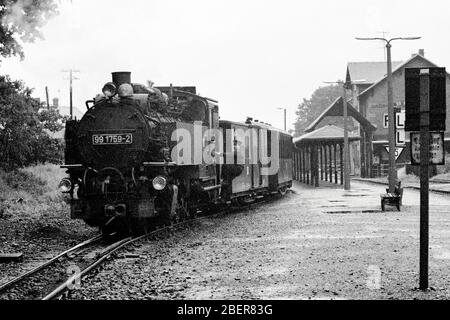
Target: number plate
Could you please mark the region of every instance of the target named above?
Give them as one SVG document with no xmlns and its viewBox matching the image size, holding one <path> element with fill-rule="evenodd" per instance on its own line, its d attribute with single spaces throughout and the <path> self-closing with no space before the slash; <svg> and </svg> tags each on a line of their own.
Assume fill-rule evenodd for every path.
<svg viewBox="0 0 450 320">
<path fill-rule="evenodd" d="M 92 141 L 93 145 L 117 145 L 132 144 L 133 142 L 133 135 L 130 133 L 126 134 L 96 134 L 92 136 Z"/>
</svg>

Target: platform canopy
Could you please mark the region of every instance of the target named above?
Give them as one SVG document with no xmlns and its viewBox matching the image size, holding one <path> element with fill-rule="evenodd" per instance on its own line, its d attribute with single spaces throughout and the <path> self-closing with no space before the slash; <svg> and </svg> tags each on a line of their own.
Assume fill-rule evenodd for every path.
<svg viewBox="0 0 450 320">
<path fill-rule="evenodd" d="M 305 132 L 313 132 L 316 128 L 325 117 L 332 116 L 343 116 L 343 105 L 342 101 L 343 101 L 342 97 L 339 97 L 312 123 L 305 129 Z M 369 121 L 358 111 L 349 103 L 347 101 L 347 106 L 348 116 L 352 117 L 361 124 L 365 131 L 372 132 L 378 128 Z"/>
<path fill-rule="evenodd" d="M 296 146 L 301 146 L 301 145 L 314 143 L 315 144 L 319 144 L 331 142 L 339 144 L 344 142 L 344 130 L 341 128 L 334 125 L 327 125 L 316 130 L 296 138 L 295 137 L 293 141 Z M 361 137 L 355 134 L 349 132 L 348 136 L 350 141 L 356 141 L 361 139 Z"/>
</svg>

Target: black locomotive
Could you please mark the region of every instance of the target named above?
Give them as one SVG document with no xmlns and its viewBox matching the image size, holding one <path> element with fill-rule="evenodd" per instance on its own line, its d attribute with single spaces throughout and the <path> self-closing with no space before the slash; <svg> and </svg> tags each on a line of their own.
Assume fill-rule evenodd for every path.
<svg viewBox="0 0 450 320">
<path fill-rule="evenodd" d="M 150 83 L 146 85 L 132 83 L 130 72 L 114 72 L 112 81 L 104 86 L 103 93 L 86 103 L 88 110 L 81 120 L 69 120 L 66 124 L 65 140 L 66 144 L 64 167 L 69 176 L 60 182 L 61 191 L 70 195 L 71 217 L 83 220 L 90 225 L 100 227 L 107 231 L 120 229 L 129 232 L 143 232 L 148 227 L 191 217 L 217 206 L 233 202 L 244 202 L 273 193 L 283 193 L 292 186 L 292 136 L 265 124 L 249 119 L 244 123 L 239 123 L 219 120 L 219 110 L 217 101 L 197 95 L 195 87 L 155 87 Z"/>
</svg>

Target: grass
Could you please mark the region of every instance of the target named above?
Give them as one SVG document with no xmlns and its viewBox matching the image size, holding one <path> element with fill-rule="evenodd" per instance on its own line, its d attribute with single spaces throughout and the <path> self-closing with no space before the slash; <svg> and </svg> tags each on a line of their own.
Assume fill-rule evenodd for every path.
<svg viewBox="0 0 450 320">
<path fill-rule="evenodd" d="M 59 165 L 50 164 L 42 165 L 28 167 L 22 170 L 29 173 L 38 179 L 45 182 L 44 192 L 43 197 L 45 200 L 49 200 L 54 201 L 63 200 L 63 197 L 61 193 L 58 189 L 58 185 L 61 180 L 67 176 L 64 169 L 60 169 Z"/>
<path fill-rule="evenodd" d="M 38 165 L 21 169 L 11 172 L 0 171 L 0 215 L 8 217 L 14 216 L 17 217 L 26 217 L 39 216 L 42 212 L 55 211 L 50 209 L 59 209 L 65 206 L 64 198 L 57 188 L 60 181 L 66 175 L 64 169 L 60 169 L 58 165 L 48 164 L 43 165 Z"/>
</svg>

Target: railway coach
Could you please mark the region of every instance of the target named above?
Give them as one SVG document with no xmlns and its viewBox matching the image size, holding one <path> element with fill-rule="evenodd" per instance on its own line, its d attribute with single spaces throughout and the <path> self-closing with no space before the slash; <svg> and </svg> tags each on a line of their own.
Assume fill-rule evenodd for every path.
<svg viewBox="0 0 450 320">
<path fill-rule="evenodd" d="M 251 118 L 247 118 L 245 123 L 222 120 L 219 127 L 223 130 L 225 136 L 229 136 L 229 139 L 225 139 L 224 150 L 228 150 L 232 149 L 228 145 L 232 140 L 234 149 L 238 148 L 242 156 L 242 160 L 236 155 L 231 159 L 226 159 L 222 170 L 226 173 L 232 168 L 241 167 L 240 174 L 231 179 L 227 179 L 227 174 L 224 175 L 224 194 L 229 194 L 230 199 L 237 199 L 242 200 L 246 198 L 261 197 L 267 194 L 279 193 L 284 195 L 288 189 L 292 187 L 292 158 L 293 144 L 291 135 L 272 126 L 263 122 L 255 121 Z M 232 164 L 227 163 L 227 160 L 231 160 Z"/>
</svg>

